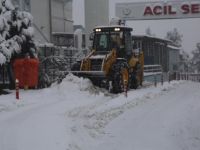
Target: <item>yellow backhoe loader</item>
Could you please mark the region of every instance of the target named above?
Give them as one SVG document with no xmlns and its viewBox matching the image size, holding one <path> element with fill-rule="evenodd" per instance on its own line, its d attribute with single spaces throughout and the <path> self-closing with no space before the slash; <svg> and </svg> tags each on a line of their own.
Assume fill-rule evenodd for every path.
<svg viewBox="0 0 200 150">
<path fill-rule="evenodd" d="M 132 28 L 127 27 L 119 25 L 114 25 L 110 26 L 100 26 L 93 29 L 93 35 L 91 39 L 93 44 L 92 49 L 89 55 L 84 58 L 80 61 L 77 62 L 72 66 L 71 71 L 76 75 L 88 78 L 96 85 L 101 87 L 105 87 L 114 93 L 119 93 L 127 90 L 130 88 L 136 89 L 140 85 L 142 85 L 143 78 L 144 58 L 143 53 L 141 50 L 137 52 L 133 50 L 133 44 L 131 34 Z"/>
</svg>

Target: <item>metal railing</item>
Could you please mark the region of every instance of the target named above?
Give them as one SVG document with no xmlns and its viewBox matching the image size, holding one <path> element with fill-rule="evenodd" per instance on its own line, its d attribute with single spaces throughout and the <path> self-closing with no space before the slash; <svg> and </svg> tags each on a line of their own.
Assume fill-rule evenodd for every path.
<svg viewBox="0 0 200 150">
<path fill-rule="evenodd" d="M 150 84 L 154 84 L 156 86 L 158 82 L 162 82 L 163 84 L 163 77 L 162 66 L 160 65 L 145 65 L 144 68 L 144 81 Z"/>
<path fill-rule="evenodd" d="M 157 74 L 162 74 L 162 66 L 160 65 L 144 65 L 144 76 L 149 76 Z"/>
<path fill-rule="evenodd" d="M 8 71 L 8 67 L 7 69 L 8 65 L 7 67 L 8 64 L 3 64 L 5 65 L 1 65 L 0 68 L 0 89 L 7 88 L 9 87 L 10 83 Z"/>
<path fill-rule="evenodd" d="M 177 72 L 174 74 L 174 78 L 177 80 L 187 80 L 196 82 L 200 82 L 200 73 L 195 73 L 181 72 Z"/>
</svg>

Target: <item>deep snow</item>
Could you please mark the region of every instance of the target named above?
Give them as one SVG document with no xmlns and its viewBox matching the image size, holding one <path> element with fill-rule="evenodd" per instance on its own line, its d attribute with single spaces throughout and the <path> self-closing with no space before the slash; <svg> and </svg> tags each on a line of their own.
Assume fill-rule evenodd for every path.
<svg viewBox="0 0 200 150">
<path fill-rule="evenodd" d="M 135 150 L 167 150 L 171 149 L 182 150 L 200 150 L 200 122 L 199 118 L 200 108 L 200 103 L 199 99 L 200 95 L 200 84 L 196 83 L 181 81 L 174 81 L 170 83 L 165 83 L 164 86 L 159 85 L 156 87 L 150 86 L 141 88 L 137 90 L 129 90 L 127 99 L 123 94 L 110 94 L 105 90 L 93 86 L 89 80 L 76 77 L 72 75 L 68 75 L 61 84 L 52 86 L 51 88 L 40 90 L 27 90 L 29 91 L 20 90 L 20 100 L 16 102 L 14 90 L 10 95 L 0 95 L 0 150 L 92 150 Z"/>
</svg>

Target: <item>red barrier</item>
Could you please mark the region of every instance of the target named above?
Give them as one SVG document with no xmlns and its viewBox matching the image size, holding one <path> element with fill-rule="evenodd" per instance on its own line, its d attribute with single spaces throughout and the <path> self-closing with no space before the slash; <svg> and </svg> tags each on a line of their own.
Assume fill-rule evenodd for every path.
<svg viewBox="0 0 200 150">
<path fill-rule="evenodd" d="M 37 59 L 23 58 L 25 59 L 17 59 L 15 60 L 13 65 L 14 67 L 15 79 L 16 77 L 19 81 L 19 87 L 21 88 L 25 88 L 29 87 L 33 88 L 37 86 L 38 84 L 38 72 L 39 64 L 39 60 Z"/>
</svg>

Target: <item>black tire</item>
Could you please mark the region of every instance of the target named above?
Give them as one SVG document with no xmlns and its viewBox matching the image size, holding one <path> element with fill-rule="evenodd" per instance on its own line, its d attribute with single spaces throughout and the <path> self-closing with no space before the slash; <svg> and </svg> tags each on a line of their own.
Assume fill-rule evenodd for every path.
<svg viewBox="0 0 200 150">
<path fill-rule="evenodd" d="M 77 62 L 73 64 L 71 68 L 72 74 L 78 76 L 79 76 L 78 72 L 77 74 L 76 71 L 80 71 L 81 66 L 81 62 Z M 76 72 L 73 72 L 74 71 Z"/>
<path fill-rule="evenodd" d="M 123 76 L 122 72 L 125 68 L 126 71 L 128 71 L 128 66 L 126 62 L 118 62 L 114 64 L 112 68 L 111 78 L 112 84 L 112 92 L 115 93 L 119 93 L 123 92 L 125 87 L 124 86 Z M 128 86 L 128 83 L 127 84 Z"/>
<path fill-rule="evenodd" d="M 77 62 L 73 64 L 71 68 L 71 71 L 80 71 L 81 62 Z"/>
<path fill-rule="evenodd" d="M 130 77 L 130 88 L 133 89 L 137 89 L 139 85 L 138 82 L 136 75 L 136 73 L 132 73 Z"/>
<path fill-rule="evenodd" d="M 137 63 L 134 69 L 132 70 L 135 70 L 131 73 L 130 78 L 130 88 L 133 89 L 137 89 L 139 85 L 142 85 L 142 81 L 138 80 L 137 76 L 141 77 L 140 76 L 142 75 L 140 75 L 142 71 L 141 66 L 141 64 Z"/>
</svg>

